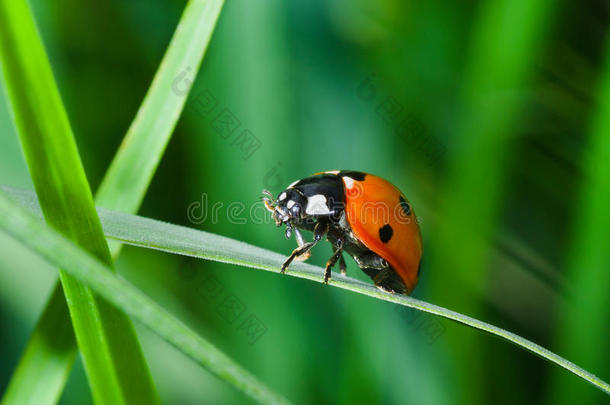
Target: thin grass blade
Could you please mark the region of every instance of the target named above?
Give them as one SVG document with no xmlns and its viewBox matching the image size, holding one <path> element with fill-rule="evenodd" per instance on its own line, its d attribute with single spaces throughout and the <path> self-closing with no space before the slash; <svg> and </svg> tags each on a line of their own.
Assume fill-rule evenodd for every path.
<svg viewBox="0 0 610 405">
<path fill-rule="evenodd" d="M 434 251 L 430 261 L 433 289 L 443 293 L 437 297 L 449 305 L 459 305 L 461 309 L 477 316 L 482 314 L 477 301 L 461 293 L 466 290 L 485 290 L 487 256 L 499 206 L 505 167 L 510 156 L 513 122 L 517 119 L 522 100 L 518 98 L 518 89 L 523 88 L 534 64 L 536 51 L 542 42 L 553 8 L 549 0 L 495 0 L 479 4 L 479 12 L 473 32 L 471 48 L 460 101 L 462 108 L 458 116 L 454 139 L 450 150 L 445 188 L 442 192 L 438 228 L 435 232 Z M 455 365 L 467 364 L 469 368 L 461 373 L 460 402 L 475 404 L 481 401 L 484 349 L 476 339 L 470 339 L 457 330 L 448 343 L 463 348 L 455 351 Z M 451 288 L 447 286 L 447 269 L 451 269 Z"/>
<path fill-rule="evenodd" d="M 137 212 L 182 110 L 197 71 L 201 63 L 223 4 L 223 0 L 191 0 L 186 7 L 172 40 L 141 107 L 96 194 L 96 204 L 125 212 Z M 31 403 L 55 403 L 64 386 L 76 352 L 76 346 L 61 288 L 57 285 L 33 333 L 11 382 L 5 399 L 17 393 L 24 402 L 29 395 Z M 120 254 L 121 244 L 109 242 L 112 257 L 116 258 Z M 35 384 L 45 385 L 35 390 L 30 389 Z M 51 330 L 45 325 L 53 325 Z"/>
<path fill-rule="evenodd" d="M 107 265 L 92 256 L 46 225 L 40 220 L 12 202 L 4 192 L 0 192 L 0 228 L 16 239 L 54 264 L 63 268 L 72 276 L 91 288 L 108 301 L 141 322 L 164 339 L 218 377 L 258 402 L 268 404 L 284 404 L 289 402 L 272 391 L 260 382 L 251 374 L 167 312 L 148 297 L 135 288 L 130 283 L 114 274 Z M 135 403 L 148 403 L 136 401 Z"/>
<path fill-rule="evenodd" d="M 583 180 L 581 187 L 580 201 L 575 211 L 574 230 L 572 234 L 572 243 L 567 261 L 567 275 L 570 285 L 567 303 L 558 313 L 560 318 L 558 329 L 558 348 L 575 358 L 591 369 L 607 372 L 610 368 L 608 364 L 608 321 L 610 313 L 610 297 L 608 293 L 610 282 L 610 250 L 607 243 L 610 238 L 610 60 L 610 40 L 606 47 L 605 66 L 602 70 L 597 102 L 597 108 L 590 131 L 590 142 L 584 163 Z M 557 371 L 553 376 L 549 387 L 548 404 L 565 404 L 572 403 L 574 398 L 579 398 L 580 403 L 594 403 L 595 399 L 583 384 L 565 378 Z"/>
<path fill-rule="evenodd" d="M 25 0 L 0 0 L 0 59 L 13 116 L 31 175 L 47 222 L 107 264 L 112 268 L 112 259 L 95 210 L 92 197 L 66 114 L 43 46 L 38 34 L 29 6 Z M 93 397 L 96 403 L 134 403 L 138 401 L 157 404 L 158 398 L 132 325 L 128 317 L 104 301 L 94 296 L 92 291 L 68 274 L 60 270 L 60 277 L 78 344 L 82 354 Z M 32 402 L 32 395 L 53 402 L 57 401 L 74 357 L 74 351 L 68 348 L 74 335 L 60 330 L 53 339 L 42 334 L 49 331 L 44 327 L 54 321 L 65 322 L 66 318 L 59 308 L 44 312 L 51 317 L 42 321 L 40 331 L 34 334 L 35 342 L 41 343 L 52 342 L 42 354 L 26 348 L 25 358 L 29 363 L 21 364 L 3 399 L 4 403 Z M 51 302 L 57 303 L 62 301 L 55 296 Z M 48 349 L 59 349 L 55 353 Z M 39 372 L 50 372 L 48 376 Z"/>
<path fill-rule="evenodd" d="M 224 0 L 191 0 L 188 4 L 147 94 L 96 194 L 96 205 L 126 212 L 137 212 L 182 110 L 210 40 Z"/>
<path fill-rule="evenodd" d="M 239 241 L 210 233 L 151 219 L 104 209 L 100 207 L 98 211 L 106 236 L 130 245 L 182 255 L 279 273 L 286 256 Z M 514 344 L 570 371 L 610 395 L 610 384 L 560 356 L 518 335 L 468 316 L 409 296 L 392 294 L 381 291 L 372 285 L 338 274 L 333 274 L 333 278 L 329 281 L 329 285 L 334 286 L 443 317 L 485 332 Z M 5 187 L 0 187 L 14 201 L 33 215 L 40 217 L 41 213 L 34 194 L 28 191 Z M 286 271 L 287 275 L 322 283 L 324 271 L 322 268 L 301 262 L 293 263 Z"/>
</svg>

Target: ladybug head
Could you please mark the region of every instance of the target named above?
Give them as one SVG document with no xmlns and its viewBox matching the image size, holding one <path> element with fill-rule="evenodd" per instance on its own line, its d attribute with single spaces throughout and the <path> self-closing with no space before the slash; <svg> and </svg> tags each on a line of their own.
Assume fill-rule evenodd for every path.
<svg viewBox="0 0 610 405">
<path fill-rule="evenodd" d="M 273 214 L 273 218 L 277 226 L 279 226 L 284 223 L 292 223 L 293 221 L 302 219 L 307 205 L 307 198 L 295 189 L 289 188 L 280 193 L 277 199 L 274 199 L 273 195 L 267 190 L 263 190 L 263 200 L 267 209 Z"/>
</svg>

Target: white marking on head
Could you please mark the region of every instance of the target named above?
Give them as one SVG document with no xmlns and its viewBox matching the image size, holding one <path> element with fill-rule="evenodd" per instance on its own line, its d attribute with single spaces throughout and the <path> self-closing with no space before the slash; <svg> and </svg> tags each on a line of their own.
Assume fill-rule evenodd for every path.
<svg viewBox="0 0 610 405">
<path fill-rule="evenodd" d="M 306 214 L 311 215 L 327 215 L 331 213 L 328 208 L 326 203 L 327 201 L 325 196 L 321 194 L 317 194 L 308 198 L 308 201 L 306 209 Z"/>
<path fill-rule="evenodd" d="M 291 183 L 288 187 L 289 188 L 291 188 L 295 186 L 300 180 L 301 179 L 297 180 Z"/>
<path fill-rule="evenodd" d="M 291 200 L 289 200 L 286 206 L 289 210 L 290 209 L 295 205 L 295 201 Z"/>
<path fill-rule="evenodd" d="M 286 192 L 283 192 L 279 195 L 278 200 L 280 201 L 284 200 L 287 196 Z"/>
<path fill-rule="evenodd" d="M 334 171 L 327 171 L 324 173 L 331 174 L 337 175 L 337 174 L 341 171 L 337 170 L 332 170 Z"/>
<path fill-rule="evenodd" d="M 343 179 L 345 185 L 347 189 L 352 189 L 354 186 L 354 182 L 356 181 L 352 178 L 347 176 L 344 176 Z"/>
</svg>

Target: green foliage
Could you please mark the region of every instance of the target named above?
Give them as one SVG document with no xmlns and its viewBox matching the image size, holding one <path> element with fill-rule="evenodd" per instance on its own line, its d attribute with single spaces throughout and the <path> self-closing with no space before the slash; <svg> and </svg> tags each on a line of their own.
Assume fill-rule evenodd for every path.
<svg viewBox="0 0 610 405">
<path fill-rule="evenodd" d="M 50 224 L 111 267 L 112 261 L 94 206 L 92 197 L 73 137 L 71 128 L 55 83 L 52 72 L 26 1 L 1 1 L 0 6 L 1 47 L 0 52 L 4 75 L 15 121 L 31 175 L 46 219 Z M 75 333 L 88 375 L 93 396 L 98 403 L 128 403 L 138 401 L 153 403 L 159 401 L 131 322 L 123 313 L 93 295 L 92 291 L 60 269 L 60 277 Z M 29 401 L 30 381 L 41 377 L 37 369 L 53 373 L 55 378 L 43 378 L 35 385 L 42 390 L 34 395 L 45 395 L 49 401 L 56 401 L 61 390 L 54 382 L 62 383 L 75 353 L 68 348 L 72 335 L 66 332 L 59 332 L 56 337 L 48 339 L 52 344 L 51 349 L 60 348 L 56 353 L 43 353 L 28 349 L 25 354 L 26 364 L 21 364 L 5 399 L 7 403 Z M 50 322 L 65 322 L 68 318 L 58 309 L 45 312 L 50 317 L 34 335 L 34 342 L 40 344 L 47 340 L 42 334 L 49 331 Z M 47 357 L 59 356 L 59 361 L 47 362 Z M 59 302 L 56 296 L 52 302 Z"/>
<path fill-rule="evenodd" d="M 607 286 L 610 285 L 610 274 L 607 270 L 610 265 L 610 249 L 608 249 L 608 231 L 610 227 L 610 216 L 607 211 L 610 206 L 610 119 L 610 40 L 606 46 L 606 61 L 601 75 L 597 100 L 598 104 L 590 130 L 590 139 L 587 151 L 584 170 L 585 174 L 579 201 L 572 242 L 572 246 L 567 259 L 568 274 L 573 283 L 573 287 L 568 293 L 568 302 L 562 306 L 558 350 L 572 356 L 588 368 L 602 371 L 608 357 L 607 320 L 610 313 L 610 303 Z M 570 403 L 572 398 L 578 398 L 584 403 L 591 403 L 596 400 L 588 390 L 570 380 L 564 380 L 559 373 L 554 373 L 554 380 L 550 387 L 549 404 Z M 583 342 L 597 350 L 581 353 L 580 348 Z"/>
<path fill-rule="evenodd" d="M 96 197 L 96 202 L 101 205 L 129 212 L 136 212 L 139 207 L 180 114 L 192 83 L 181 83 L 180 92 L 171 89 L 176 79 L 182 71 L 198 69 L 210 39 L 222 5 L 223 1 L 192 0 L 187 6 L 170 45 L 146 97 L 119 151 L 113 161 Z M 26 349 L 25 353 L 5 398 L 7 402 L 30 399 L 33 403 L 56 402 L 66 381 L 67 374 L 72 365 L 76 348 L 61 289 L 56 287 Z M 112 256 L 116 258 L 120 252 L 121 244 L 110 244 Z M 43 388 L 31 389 L 35 384 L 45 384 Z"/>
<path fill-rule="evenodd" d="M 210 40 L 224 0 L 191 0 L 187 5 L 175 33 L 147 94 L 96 194 L 96 203 L 103 207 L 129 212 L 136 212 L 139 208 L 183 108 L 193 82 L 192 78 L 196 75 Z"/>
<path fill-rule="evenodd" d="M 441 286 L 442 269 L 451 268 L 456 287 L 447 292 L 437 288 L 437 298 L 452 306 L 457 304 L 476 317 L 483 314 L 476 301 L 465 299 L 461 293 L 464 286 L 486 286 L 488 278 L 487 271 L 488 252 L 496 219 L 507 162 L 508 152 L 513 145 L 512 127 L 514 120 L 519 118 L 522 100 L 515 93 L 515 89 L 522 87 L 531 73 L 538 47 L 552 11 L 551 2 L 544 0 L 497 0 L 488 2 L 480 7 L 472 35 L 470 54 L 461 93 L 462 106 L 450 150 L 448 175 L 440 209 L 443 220 L 439 225 L 435 241 L 432 270 L 437 287 Z M 475 336 L 467 346 L 457 350 L 465 356 L 457 362 L 470 361 L 472 370 L 462 376 L 463 402 L 474 403 L 479 401 L 484 372 L 480 344 Z M 467 244 L 455 243 L 459 240 L 467 240 Z M 452 340 L 457 343 L 458 337 L 454 336 Z M 476 196 L 476 205 L 471 201 Z"/>
<path fill-rule="evenodd" d="M 516 0 L 419 2 L 410 1 L 338 0 L 327 3 L 235 0 L 221 7 L 223 1 L 143 2 L 66 0 L 56 7 L 42 0 L 29 0 L 40 36 L 36 33 L 25 1 L 0 0 L 0 57 L 4 74 L 0 105 L 0 183 L 38 191 L 43 211 L 33 205 L 33 194 L 10 190 L 10 196 L 50 223 L 34 222 L 0 197 L 0 220 L 17 239 L 0 230 L 0 394 L 6 403 L 80 404 L 98 400 L 100 388 L 86 382 L 91 373 L 90 351 L 103 360 L 113 347 L 98 341 L 86 345 L 85 367 L 72 367 L 77 351 L 66 301 L 58 283 L 36 325 L 55 279 L 52 265 L 67 265 L 63 278 L 71 277 L 111 311 L 126 312 L 144 324 L 138 334 L 161 400 L 168 403 L 232 403 L 283 400 L 258 382 L 300 403 L 416 403 L 420 404 L 565 402 L 600 403 L 607 400 L 608 297 L 608 153 L 607 4 Z M 330 287 L 321 285 L 320 267 L 331 252 L 326 244 L 317 246 L 308 265 L 296 263 L 285 278 L 274 274 L 283 258 L 295 246 L 271 225 L 258 223 L 248 210 L 231 216 L 232 207 L 255 204 L 262 188 L 278 193 L 289 183 L 319 170 L 360 169 L 392 180 L 409 198 L 420 222 L 424 241 L 423 273 L 413 297 L 390 296 L 377 290 L 348 257 L 348 275 L 367 282 L 335 275 Z M 123 387 L 145 389 L 149 371 L 136 370 L 141 379 L 98 365 L 110 395 Z M 104 241 L 77 153 L 81 154 L 90 185 L 99 185 L 95 200 L 102 225 L 109 239 Z M 264 331 L 256 343 L 249 342 L 243 321 L 256 318 Z M 227 301 L 240 304 L 240 315 L 229 320 L 221 310 Z M 72 243 L 49 231 L 55 225 Z M 429 326 L 442 333 L 431 342 Z M 93 248 L 104 263 L 85 253 Z M 35 143 L 26 133 L 40 133 Z M 43 39 L 52 72 L 38 36 Z M 513 334 L 490 325 L 505 325 Z M 238 265 L 250 271 L 228 271 Z M 539 362 L 529 351 L 549 360 Z"/>
<path fill-rule="evenodd" d="M 109 267 L 86 252 L 80 249 L 58 233 L 46 227 L 37 219 L 14 205 L 5 194 L 0 194 L 0 227 L 8 233 L 54 264 L 62 268 L 72 276 L 90 287 L 116 307 L 122 309 L 211 372 L 252 398 L 262 403 L 277 404 L 289 403 L 286 400 L 271 391 L 250 374 L 217 349 L 163 309 L 157 304 L 123 279 L 112 274 Z"/>
<path fill-rule="evenodd" d="M 285 256 L 232 239 L 151 219 L 99 208 L 99 215 L 107 237 L 131 245 L 176 254 L 194 257 L 279 273 Z M 568 370 L 610 395 L 610 385 L 601 379 L 550 351 L 520 336 L 466 315 L 404 295 L 386 293 L 369 284 L 344 276 L 336 275 L 329 281 L 330 285 L 446 318 L 482 331 L 510 342 Z M 296 262 L 287 269 L 285 274 L 322 283 L 324 269 L 301 262 Z M 14 199 L 40 217 L 40 211 L 34 196 L 22 190 L 5 189 Z M 132 313 L 124 304 L 121 308 Z M 19 240 L 28 240 L 24 236 Z"/>
</svg>

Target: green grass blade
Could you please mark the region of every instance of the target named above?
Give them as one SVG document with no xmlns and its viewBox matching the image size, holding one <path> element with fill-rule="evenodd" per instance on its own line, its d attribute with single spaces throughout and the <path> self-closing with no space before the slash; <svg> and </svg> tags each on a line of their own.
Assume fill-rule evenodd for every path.
<svg viewBox="0 0 610 405">
<path fill-rule="evenodd" d="M 90 287 L 112 304 L 128 313 L 161 337 L 224 381 L 261 403 L 280 404 L 288 401 L 271 391 L 252 375 L 163 309 L 125 280 L 117 276 L 110 271 L 109 267 L 72 243 L 67 239 L 9 200 L 4 192 L 0 192 L 0 228 L 54 264 L 60 267 L 77 279 Z M 137 401 L 135 403 L 149 403 Z"/>
<path fill-rule="evenodd" d="M 185 10 L 144 101 L 121 146 L 102 182 L 95 199 L 98 205 L 127 212 L 136 212 L 140 205 L 179 117 L 192 83 L 210 40 L 223 3 L 223 0 L 191 0 Z M 63 299 L 63 293 L 58 284 L 34 331 L 12 380 L 5 400 L 12 398 L 26 403 L 28 396 L 32 403 L 56 403 L 64 386 L 76 352 L 75 343 L 68 317 L 68 310 Z M 112 255 L 115 259 L 120 252 L 121 243 L 109 243 Z M 188 72 L 188 78 L 176 82 L 182 72 Z M 30 389 L 35 385 L 43 384 L 44 388 Z M 54 329 L 49 330 L 45 325 L 53 325 Z"/>
<path fill-rule="evenodd" d="M 94 206 L 92 197 L 66 114 L 47 57 L 26 0 L 0 0 L 0 54 L 5 82 L 14 118 L 29 169 L 47 222 L 110 266 L 112 261 Z M 158 398 L 132 325 L 127 316 L 93 295 L 92 291 L 61 270 L 60 277 L 68 305 L 73 327 L 82 355 L 94 399 L 97 403 L 158 402 Z M 20 365 L 3 401 L 7 403 L 29 401 L 28 393 L 32 391 L 31 383 L 48 390 L 48 401 L 56 401 L 62 389 L 51 382 L 64 383 L 74 354 L 69 350 L 42 354 L 26 350 L 26 357 L 30 362 L 30 367 Z M 32 381 L 38 376 L 35 363 L 40 363 L 40 369 L 54 372 L 48 381 Z M 59 345 L 61 349 L 70 344 L 71 334 L 64 332 L 57 333 L 64 338 Z M 52 363 L 46 363 L 49 356 L 63 356 Z M 37 396 L 41 397 L 45 394 L 38 391 Z M 46 310 L 46 314 L 59 312 Z"/>
<path fill-rule="evenodd" d="M 126 212 L 137 212 L 157 166 L 179 117 L 210 39 L 223 4 L 223 0 L 191 0 L 185 10 L 167 51 L 161 63 L 150 88 L 144 100 L 100 186 L 96 196 L 96 203 L 101 206 Z"/>
<path fill-rule="evenodd" d="M 572 234 L 572 244 L 567 261 L 567 276 L 571 288 L 568 297 L 568 302 L 557 312 L 560 319 L 558 331 L 558 348 L 593 370 L 608 371 L 608 321 L 610 313 L 610 297 L 607 292 L 610 281 L 610 250 L 607 245 L 610 234 L 610 49 L 610 40 L 606 47 L 606 62 L 601 74 L 597 110 L 593 117 L 589 147 L 585 156 L 579 206 L 576 206 L 574 221 L 575 228 Z M 593 403 L 595 399 L 583 384 L 566 379 L 559 373 L 555 373 L 551 380 L 548 403 L 557 404 L 571 403 L 573 398 L 579 398 L 580 403 Z"/>
<path fill-rule="evenodd" d="M 2 405 L 13 404 L 29 404 L 33 405 L 57 403 L 68 377 L 77 352 L 74 334 L 70 321 L 68 310 L 62 290 L 59 287 L 58 294 L 53 294 L 33 333 L 1 401 Z M 67 324 L 66 328 L 59 328 L 63 324 Z"/>
<path fill-rule="evenodd" d="M 98 212 L 107 237 L 135 246 L 242 266 L 269 271 L 278 273 L 286 256 L 225 237 L 202 231 L 129 214 L 98 208 Z M 338 274 L 334 274 L 328 285 L 334 286 L 443 317 L 488 333 L 514 344 L 566 369 L 587 381 L 606 393 L 610 394 L 610 385 L 599 378 L 571 362 L 528 340 L 508 331 L 454 311 L 407 296 L 386 293 L 369 284 Z M 286 270 L 285 274 L 322 283 L 324 269 L 301 262 L 295 262 Z M 8 193 L 13 200 L 33 214 L 40 216 L 40 211 L 34 195 L 30 192 L 6 187 L 0 187 L 4 191 Z"/>
<path fill-rule="evenodd" d="M 482 4 L 481 14 L 474 32 L 473 48 L 462 94 L 463 110 L 459 119 L 449 165 L 447 182 L 439 229 L 443 243 L 439 245 L 438 256 L 447 258 L 460 276 L 472 284 L 485 282 L 483 271 L 490 231 L 493 227 L 496 208 L 502 184 L 504 167 L 510 150 L 514 118 L 518 114 L 521 104 L 516 91 L 525 84 L 534 62 L 536 49 L 541 40 L 552 6 L 548 0 L 498 0 Z M 453 243 L 458 240 L 469 240 L 467 245 Z M 476 195 L 476 204 L 471 203 Z"/>
<path fill-rule="evenodd" d="M 480 3 L 480 11 L 473 30 L 472 41 L 461 97 L 461 106 L 448 162 L 446 185 L 442 193 L 438 225 L 436 232 L 430 272 L 434 291 L 442 292 L 436 297 L 448 305 L 455 306 L 476 316 L 480 315 L 479 302 L 464 294 L 465 290 L 482 291 L 487 280 L 486 267 L 491 238 L 499 206 L 506 163 L 510 155 L 513 124 L 518 114 L 521 103 L 516 90 L 523 87 L 531 70 L 552 10 L 551 2 L 547 0 L 496 0 Z M 484 350 L 476 339 L 469 339 L 457 331 L 448 344 L 460 345 L 464 350 L 455 351 L 455 364 L 468 364 L 469 370 L 461 374 L 461 402 L 480 403 L 481 384 L 485 371 L 483 366 Z M 447 269 L 451 269 L 451 287 L 448 288 Z"/>
</svg>

